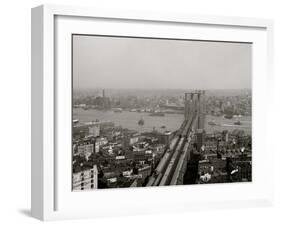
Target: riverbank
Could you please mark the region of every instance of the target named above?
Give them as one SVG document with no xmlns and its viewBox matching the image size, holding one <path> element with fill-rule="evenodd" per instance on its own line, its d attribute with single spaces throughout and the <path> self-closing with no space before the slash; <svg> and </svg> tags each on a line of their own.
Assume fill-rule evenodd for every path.
<svg viewBox="0 0 281 226">
<path fill-rule="evenodd" d="M 73 119 L 79 119 L 80 123 L 84 123 L 96 120 L 103 121 L 110 121 L 114 122 L 116 126 L 119 126 L 140 132 L 149 132 L 155 129 L 159 131 L 167 131 L 165 130 L 173 131 L 177 130 L 180 126 L 184 118 L 183 114 L 166 114 L 163 116 L 150 116 L 149 113 L 143 112 L 137 112 L 125 111 L 119 112 L 109 111 L 105 111 L 93 109 L 85 110 L 81 108 L 73 108 Z M 213 133 L 214 131 L 218 131 L 227 130 L 232 131 L 236 129 L 244 130 L 246 134 L 251 134 L 252 120 L 252 116 L 244 116 L 237 118 L 227 119 L 222 116 L 215 116 L 207 115 L 205 121 L 205 129 L 207 133 Z M 138 122 L 140 119 L 144 119 L 144 125 L 139 125 Z M 241 123 L 241 125 L 235 125 L 234 122 L 239 120 Z M 214 122 L 215 125 L 210 125 L 209 122 Z"/>
</svg>

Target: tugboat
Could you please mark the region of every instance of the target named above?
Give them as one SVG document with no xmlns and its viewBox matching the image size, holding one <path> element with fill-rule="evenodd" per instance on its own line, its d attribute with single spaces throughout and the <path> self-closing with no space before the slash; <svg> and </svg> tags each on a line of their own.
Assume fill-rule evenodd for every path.
<svg viewBox="0 0 281 226">
<path fill-rule="evenodd" d="M 144 121 L 142 117 L 138 122 L 138 125 L 142 125 L 140 126 L 144 125 Z"/>
</svg>

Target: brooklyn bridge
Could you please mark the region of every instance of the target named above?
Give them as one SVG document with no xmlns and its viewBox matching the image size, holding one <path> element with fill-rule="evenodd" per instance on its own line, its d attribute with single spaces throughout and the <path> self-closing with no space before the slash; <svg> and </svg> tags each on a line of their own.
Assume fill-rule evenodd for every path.
<svg viewBox="0 0 281 226">
<path fill-rule="evenodd" d="M 193 161 L 198 158 L 200 149 L 202 145 L 200 141 L 200 136 L 203 132 L 205 120 L 205 91 L 201 90 L 185 93 L 184 120 L 172 139 L 162 158 L 147 182 L 146 186 L 153 186 L 176 185 L 196 183 L 195 182 L 197 176 L 198 161 Z M 197 136 L 197 141 L 195 144 L 193 141 L 194 136 Z M 196 149 L 192 148 L 196 144 Z"/>
</svg>

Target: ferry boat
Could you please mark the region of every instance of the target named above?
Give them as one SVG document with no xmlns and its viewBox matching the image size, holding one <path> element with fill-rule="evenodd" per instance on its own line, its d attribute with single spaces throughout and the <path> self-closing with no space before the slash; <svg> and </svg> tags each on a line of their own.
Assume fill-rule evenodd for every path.
<svg viewBox="0 0 281 226">
<path fill-rule="evenodd" d="M 162 117 L 166 115 L 162 112 L 154 112 L 148 115 L 151 116 L 162 116 Z"/>
<path fill-rule="evenodd" d="M 241 125 L 243 124 L 239 121 L 235 121 L 234 124 L 235 125 Z"/>
<path fill-rule="evenodd" d="M 79 122 L 79 119 L 73 119 L 73 123 L 76 124 Z"/>
<path fill-rule="evenodd" d="M 228 119 L 232 119 L 233 117 L 233 115 L 231 114 L 228 114 L 224 115 L 224 118 Z"/>
<path fill-rule="evenodd" d="M 122 108 L 115 108 L 112 110 L 116 113 L 121 113 L 122 112 Z"/>
</svg>

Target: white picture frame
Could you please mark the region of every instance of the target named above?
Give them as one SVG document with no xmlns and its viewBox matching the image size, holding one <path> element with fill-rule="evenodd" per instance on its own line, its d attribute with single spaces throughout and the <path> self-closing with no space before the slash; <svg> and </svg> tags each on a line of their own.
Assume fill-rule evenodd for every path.
<svg viewBox="0 0 281 226">
<path fill-rule="evenodd" d="M 272 92 L 273 78 L 272 70 L 273 56 L 273 21 L 264 19 L 212 16 L 171 14 L 147 12 L 115 11 L 66 6 L 44 5 L 32 9 L 32 187 L 31 213 L 33 217 L 43 220 L 49 220 L 137 214 L 179 211 L 199 209 L 259 206 L 271 205 L 273 201 L 273 177 L 268 176 L 273 170 L 273 150 L 266 149 L 267 145 L 267 128 L 266 121 L 271 103 L 270 98 Z M 254 179 L 250 185 L 229 184 L 225 185 L 193 186 L 184 186 L 153 188 L 125 189 L 107 191 L 79 192 L 71 192 L 71 187 L 67 187 L 71 178 L 71 171 L 67 174 L 70 162 L 68 162 L 71 151 L 58 140 L 58 136 L 67 142 L 67 134 L 63 138 L 59 134 L 60 128 L 65 128 L 65 135 L 71 131 L 71 121 L 68 116 L 63 119 L 71 102 L 66 100 L 66 105 L 60 105 L 60 100 L 71 98 L 71 86 L 70 66 L 71 61 L 69 41 L 69 34 L 76 33 L 91 33 L 127 35 L 132 35 L 136 34 L 149 36 L 154 28 L 161 27 L 157 36 L 180 37 L 179 27 L 175 27 L 175 32 L 170 28 L 176 26 L 189 27 L 193 33 L 186 33 L 190 39 L 216 40 L 231 41 L 250 41 L 255 45 L 253 53 L 253 108 L 255 113 L 253 119 L 253 139 L 257 153 L 254 157 Z M 107 30 L 102 30 L 101 25 L 104 21 L 108 22 Z M 146 28 L 132 29 L 137 24 L 145 24 Z M 115 23 L 120 23 L 120 30 L 116 29 Z M 62 157 L 67 161 L 62 163 Z M 113 202 L 109 207 L 108 202 Z M 209 195 L 204 195 L 208 191 Z M 229 197 L 230 192 L 233 196 Z M 158 189 L 156 193 L 154 189 Z"/>
</svg>

